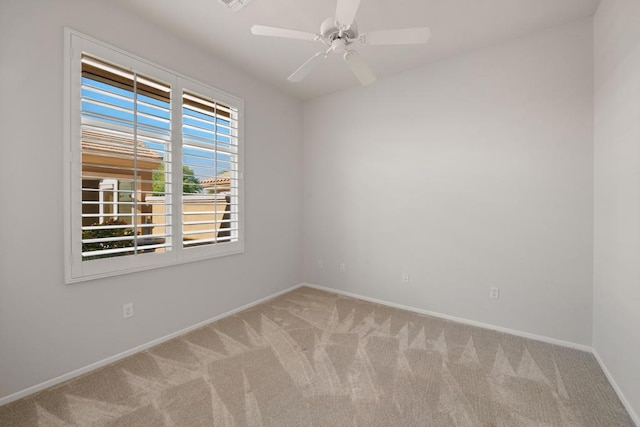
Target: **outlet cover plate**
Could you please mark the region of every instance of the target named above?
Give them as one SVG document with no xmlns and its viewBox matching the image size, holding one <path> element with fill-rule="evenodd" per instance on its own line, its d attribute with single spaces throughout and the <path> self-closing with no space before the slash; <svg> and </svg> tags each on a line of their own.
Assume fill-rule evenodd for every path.
<svg viewBox="0 0 640 427">
<path fill-rule="evenodd" d="M 133 316 L 134 314 L 134 312 L 133 303 L 128 303 L 123 305 L 123 318 L 129 318 Z"/>
</svg>

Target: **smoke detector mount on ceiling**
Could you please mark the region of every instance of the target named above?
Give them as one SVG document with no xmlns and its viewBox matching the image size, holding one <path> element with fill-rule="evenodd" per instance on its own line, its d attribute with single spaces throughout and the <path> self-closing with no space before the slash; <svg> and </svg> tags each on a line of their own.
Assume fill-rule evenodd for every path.
<svg viewBox="0 0 640 427">
<path fill-rule="evenodd" d="M 253 0 L 219 0 L 219 2 L 223 4 L 233 11 L 234 12 L 236 12 L 251 2 Z"/>
</svg>

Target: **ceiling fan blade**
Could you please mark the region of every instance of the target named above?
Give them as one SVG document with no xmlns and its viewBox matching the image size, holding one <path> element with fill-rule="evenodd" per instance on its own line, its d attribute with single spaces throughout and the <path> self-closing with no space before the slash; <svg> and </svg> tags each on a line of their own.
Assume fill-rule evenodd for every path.
<svg viewBox="0 0 640 427">
<path fill-rule="evenodd" d="M 337 3 L 335 20 L 341 25 L 346 27 L 350 26 L 353 22 L 357 13 L 361 0 L 338 0 Z"/>
<path fill-rule="evenodd" d="M 322 60 L 326 58 L 327 54 L 324 52 L 319 52 L 310 58 L 301 66 L 288 77 L 288 80 L 292 82 L 299 82 L 303 80 Z"/>
<path fill-rule="evenodd" d="M 416 28 L 411 28 L 370 32 L 365 34 L 361 35 L 360 41 L 364 44 L 373 45 L 415 44 L 422 44 L 427 43 L 431 35 L 430 29 L 426 27 L 420 27 Z"/>
<path fill-rule="evenodd" d="M 360 56 L 357 52 L 353 51 L 349 51 L 344 55 L 344 59 L 347 63 L 353 73 L 360 83 L 364 86 L 374 83 L 376 80 L 376 76 L 366 63 Z"/>
<path fill-rule="evenodd" d="M 261 25 L 252 25 L 251 30 L 252 34 L 256 35 L 287 38 L 305 40 L 314 41 L 318 39 L 318 35 L 313 33 L 305 32 L 301 31 L 282 28 L 278 27 L 274 27 Z"/>
</svg>

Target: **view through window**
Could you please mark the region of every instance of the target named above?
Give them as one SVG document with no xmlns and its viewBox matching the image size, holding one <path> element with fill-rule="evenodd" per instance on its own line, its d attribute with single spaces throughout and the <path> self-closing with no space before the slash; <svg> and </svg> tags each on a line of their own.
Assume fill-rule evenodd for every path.
<svg viewBox="0 0 640 427">
<path fill-rule="evenodd" d="M 242 251 L 240 120 L 242 101 L 204 85 L 144 62 L 114 53 L 115 60 L 93 52 L 91 47 L 104 54 L 110 51 L 71 33 L 84 47 L 79 55 L 71 55 L 71 81 L 77 81 L 78 86 L 71 85 L 70 149 L 71 155 L 69 198 L 70 202 L 70 281 L 188 261 Z M 78 72 L 72 71 L 76 60 Z M 140 64 L 141 71 L 136 70 L 135 64 Z"/>
<path fill-rule="evenodd" d="M 81 113 L 82 161 L 82 261 L 102 258 L 136 254 L 142 252 L 171 250 L 171 219 L 166 206 L 170 199 L 170 172 L 157 173 L 170 170 L 171 136 L 171 86 L 131 72 L 112 64 L 84 55 L 82 59 Z M 156 208 L 147 200 L 151 195 L 162 196 L 162 209 Z"/>
</svg>

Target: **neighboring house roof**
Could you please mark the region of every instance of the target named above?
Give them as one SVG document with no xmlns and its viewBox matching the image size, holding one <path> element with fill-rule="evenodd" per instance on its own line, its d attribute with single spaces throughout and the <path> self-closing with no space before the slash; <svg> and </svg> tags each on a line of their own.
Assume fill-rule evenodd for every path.
<svg viewBox="0 0 640 427">
<path fill-rule="evenodd" d="M 134 153 L 133 138 L 125 136 L 120 136 L 94 131 L 86 130 L 82 130 L 82 152 L 99 152 L 133 157 Z M 143 141 L 138 141 L 137 146 L 136 153 L 138 157 L 154 160 L 159 162 L 163 160 L 162 156 L 156 151 L 146 146 Z"/>
<path fill-rule="evenodd" d="M 230 171 L 226 171 L 216 176 L 205 179 L 200 182 L 203 187 L 207 188 L 215 186 L 229 186 L 231 182 L 231 176 Z"/>
</svg>

